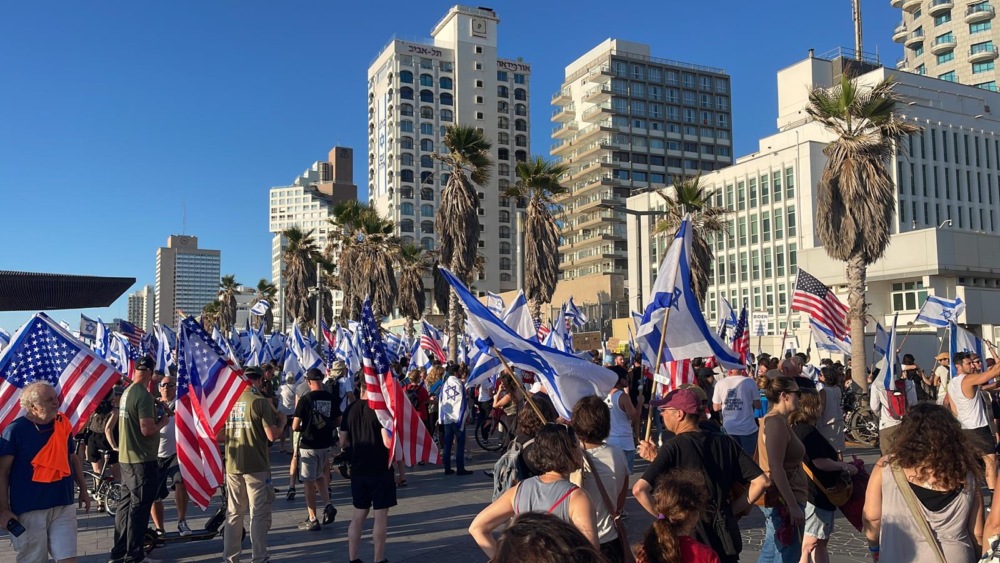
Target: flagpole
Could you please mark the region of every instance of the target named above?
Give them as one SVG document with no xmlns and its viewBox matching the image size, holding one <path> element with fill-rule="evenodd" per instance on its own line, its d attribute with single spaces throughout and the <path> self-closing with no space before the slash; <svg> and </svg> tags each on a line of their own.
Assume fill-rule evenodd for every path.
<svg viewBox="0 0 1000 563">
<path fill-rule="evenodd" d="M 655 384 L 655 376 L 660 366 L 662 358 L 662 354 L 665 343 L 666 332 L 671 309 L 671 306 L 668 306 L 665 311 L 663 323 L 661 329 L 661 336 L 656 361 L 653 367 L 654 382 Z M 650 407 L 649 409 L 647 421 L 647 426 L 645 434 L 645 440 L 649 441 L 651 434 L 653 415 L 654 408 Z"/>
<path fill-rule="evenodd" d="M 795 289 L 797 286 L 797 282 L 800 270 L 797 266 L 797 269 L 794 282 L 789 295 L 788 308 L 789 306 L 788 313 L 786 317 L 786 325 L 783 334 L 780 350 L 778 351 L 779 357 L 784 357 L 785 343 L 792 313 L 793 312 L 792 305 Z"/>
<path fill-rule="evenodd" d="M 513 370 L 504 357 L 500 353 L 495 346 L 490 346 L 493 353 L 502 363 L 507 371 L 511 374 L 511 378 L 519 389 L 529 405 L 543 424 L 549 422 L 543 415 L 535 402 L 531 399 L 530 395 L 524 387 L 519 377 L 516 376 Z"/>
<path fill-rule="evenodd" d="M 907 330 L 905 334 L 896 351 L 896 353 L 902 350 L 903 346 L 911 331 L 914 324 L 914 321 L 907 321 Z"/>
</svg>

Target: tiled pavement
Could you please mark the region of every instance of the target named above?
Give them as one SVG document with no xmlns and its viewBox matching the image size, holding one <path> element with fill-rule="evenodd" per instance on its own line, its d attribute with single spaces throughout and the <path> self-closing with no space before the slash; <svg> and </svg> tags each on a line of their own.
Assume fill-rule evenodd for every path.
<svg viewBox="0 0 1000 563">
<path fill-rule="evenodd" d="M 386 555 L 392 563 L 441 562 L 482 562 L 486 559 L 466 531 L 471 519 L 490 501 L 492 481 L 481 471 L 491 467 L 498 455 L 482 452 L 470 438 L 467 466 L 476 474 L 462 477 L 444 475 L 442 469 L 436 466 L 416 467 L 408 473 L 409 486 L 399 490 L 399 505 L 390 511 L 389 533 Z M 280 490 L 273 507 L 273 523 L 269 538 L 271 561 L 322 562 L 347 562 L 347 523 L 351 512 L 349 488 L 339 477 L 334 484 L 334 503 L 340 512 L 335 523 L 318 532 L 298 531 L 295 525 L 304 518 L 305 510 L 301 485 L 295 501 L 286 503 L 284 496 L 287 479 L 288 457 L 274 449 L 271 455 L 275 481 Z M 105 514 L 81 513 L 79 519 L 79 563 L 106 562 L 113 535 L 113 520 Z M 209 540 L 170 545 L 154 550 L 149 556 L 159 561 L 197 562 L 221 560 L 222 539 L 218 537 Z M 839 563 L 866 561 L 867 551 L 864 539 L 840 516 L 830 545 L 831 561 Z M 744 533 L 743 561 L 755 561 L 763 538 L 763 517 L 756 511 L 741 522 Z M 631 542 L 638 542 L 652 520 L 633 499 L 629 498 L 627 509 L 631 516 L 627 521 Z M 189 525 L 200 529 L 219 505 L 214 503 L 205 514 L 194 508 L 189 513 Z M 373 561 L 369 520 L 361 555 L 364 561 Z M 0 563 L 13 562 L 13 557 L 5 538 L 0 540 Z M 168 531 L 175 530 L 176 522 L 172 499 L 166 501 Z M 858 451 L 869 465 L 876 457 L 874 450 Z M 244 543 L 244 561 L 249 561 L 249 538 Z M 636 474 L 640 475 L 645 463 L 638 462 Z"/>
</svg>

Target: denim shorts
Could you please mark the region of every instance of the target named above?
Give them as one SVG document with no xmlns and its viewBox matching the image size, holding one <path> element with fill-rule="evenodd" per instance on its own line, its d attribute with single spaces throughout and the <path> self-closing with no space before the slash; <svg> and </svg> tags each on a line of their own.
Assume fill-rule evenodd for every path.
<svg viewBox="0 0 1000 563">
<path fill-rule="evenodd" d="M 805 523 L 804 534 L 821 540 L 828 539 L 832 533 L 835 511 L 822 509 L 817 507 L 811 503 L 807 503 L 805 510 Z"/>
</svg>

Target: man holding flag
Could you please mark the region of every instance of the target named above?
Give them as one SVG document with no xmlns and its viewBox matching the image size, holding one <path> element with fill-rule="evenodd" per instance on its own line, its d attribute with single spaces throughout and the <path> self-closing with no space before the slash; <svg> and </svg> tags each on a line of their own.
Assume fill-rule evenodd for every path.
<svg viewBox="0 0 1000 563">
<path fill-rule="evenodd" d="M 953 406 L 953 411 L 969 441 L 972 446 L 980 451 L 985 464 L 987 485 L 990 490 L 994 490 L 996 481 L 996 469 L 995 438 L 989 426 L 987 408 L 979 388 L 1000 375 L 1000 362 L 985 372 L 977 372 L 971 352 L 960 351 L 953 354 L 953 362 L 959 373 L 949 382 L 947 399 Z M 953 332 L 956 328 L 963 330 L 959 327 L 952 327 Z"/>
</svg>

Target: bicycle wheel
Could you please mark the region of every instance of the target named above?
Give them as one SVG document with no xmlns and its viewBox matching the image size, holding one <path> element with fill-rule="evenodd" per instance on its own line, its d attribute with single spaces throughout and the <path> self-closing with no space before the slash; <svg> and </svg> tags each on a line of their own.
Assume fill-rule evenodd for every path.
<svg viewBox="0 0 1000 563">
<path fill-rule="evenodd" d="M 106 510 L 109 516 L 114 516 L 120 501 L 127 493 L 121 483 L 112 483 L 105 488 L 104 498 Z"/>
<path fill-rule="evenodd" d="M 476 427 L 476 440 L 479 446 L 487 451 L 493 452 L 501 450 L 504 446 L 508 438 L 509 433 L 505 423 L 501 420 L 487 419 Z"/>
</svg>

